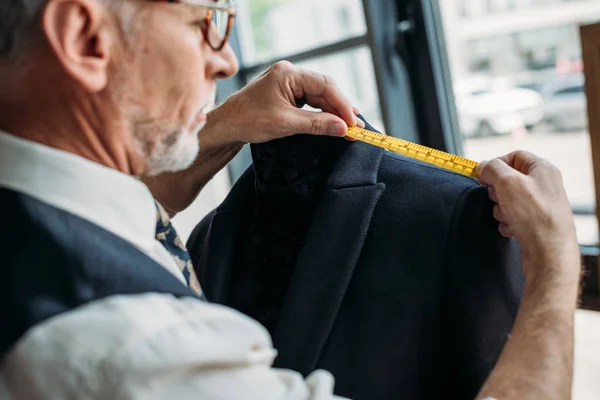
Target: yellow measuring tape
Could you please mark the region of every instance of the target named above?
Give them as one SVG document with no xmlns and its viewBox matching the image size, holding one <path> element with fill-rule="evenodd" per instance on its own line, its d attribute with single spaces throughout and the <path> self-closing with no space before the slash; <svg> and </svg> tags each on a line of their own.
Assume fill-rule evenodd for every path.
<svg viewBox="0 0 600 400">
<path fill-rule="evenodd" d="M 408 157 L 446 169 L 467 176 L 477 178 L 477 162 L 461 157 L 433 149 L 407 141 L 368 130 L 354 126 L 349 128 L 347 136 L 354 139 L 404 155 Z"/>
</svg>

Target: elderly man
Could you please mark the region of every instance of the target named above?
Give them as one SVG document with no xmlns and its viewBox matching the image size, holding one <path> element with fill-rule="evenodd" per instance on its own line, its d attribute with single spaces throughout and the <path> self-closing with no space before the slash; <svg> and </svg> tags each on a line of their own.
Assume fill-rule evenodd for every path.
<svg viewBox="0 0 600 400">
<path fill-rule="evenodd" d="M 306 379 L 293 372 L 269 368 L 276 354 L 263 327 L 234 311 L 204 302 L 185 263 L 185 249 L 179 249 L 185 265 L 179 265 L 156 238 L 156 197 L 173 213 L 185 207 L 209 179 L 230 160 L 244 143 L 265 141 L 299 132 L 344 136 L 348 125 L 356 124 L 355 110 L 328 78 L 280 62 L 214 112 L 207 114 L 214 100 L 215 80 L 233 75 L 238 70 L 235 58 L 226 41 L 234 10 L 227 1 L 189 0 L 174 2 L 138 0 L 13 0 L 0 3 L 0 130 L 0 200 L 5 211 L 0 238 L 2 265 L 0 269 L 0 398 L 17 399 L 65 398 L 134 399 L 333 399 L 333 377 L 319 370 Z M 571 213 L 558 172 L 544 161 L 522 152 L 482 165 L 482 182 L 490 185 L 501 232 L 520 241 L 527 287 L 511 340 L 480 395 L 503 398 L 568 398 L 572 373 L 572 334 L 580 268 Z M 302 98 L 325 112 L 315 114 L 296 109 L 295 98 Z M 153 194 L 137 177 L 184 171 L 147 180 Z"/>
</svg>

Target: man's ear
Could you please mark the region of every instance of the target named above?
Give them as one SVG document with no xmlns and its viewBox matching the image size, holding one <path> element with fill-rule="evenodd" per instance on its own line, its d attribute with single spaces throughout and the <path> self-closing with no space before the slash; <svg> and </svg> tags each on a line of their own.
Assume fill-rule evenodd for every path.
<svg viewBox="0 0 600 400">
<path fill-rule="evenodd" d="M 58 60 L 68 75 L 81 84 L 88 92 L 97 92 L 106 88 L 111 46 L 111 32 L 105 8 L 96 0 L 49 0 L 42 15 L 42 30 Z"/>
</svg>

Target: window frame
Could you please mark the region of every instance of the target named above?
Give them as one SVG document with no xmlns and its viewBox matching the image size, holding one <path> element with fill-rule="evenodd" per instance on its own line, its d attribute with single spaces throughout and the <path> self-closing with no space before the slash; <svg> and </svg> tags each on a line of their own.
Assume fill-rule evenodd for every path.
<svg viewBox="0 0 600 400">
<path fill-rule="evenodd" d="M 239 31 L 235 25 L 231 35 L 230 42 L 240 61 L 240 70 L 237 76 L 220 83 L 218 89 L 218 99 L 222 100 L 247 84 L 250 77 L 266 69 L 283 58 L 293 63 L 351 50 L 367 46 L 371 51 L 385 132 L 390 135 L 463 156 L 463 139 L 460 132 L 443 24 L 439 2 L 435 0 L 362 0 L 367 28 L 366 34 L 349 38 L 306 51 L 251 64 L 245 63 L 241 54 Z M 246 147 L 241 155 L 230 164 L 230 181 L 235 182 L 249 164 L 249 152 Z M 573 210 L 576 215 L 595 215 L 595 205 L 583 206 L 574 206 Z"/>
<path fill-rule="evenodd" d="M 585 86 L 588 106 L 589 126 L 590 137 L 592 149 L 592 158 L 594 169 L 596 189 L 596 204 L 600 204 L 600 118 L 596 111 L 600 106 L 600 78 L 597 74 L 600 63 L 600 23 L 581 27 L 580 32 L 582 43 L 582 52 L 584 64 Z M 600 299 L 600 263 L 596 253 L 596 271 L 597 295 Z M 600 222 L 599 209 L 595 211 Z"/>
<path fill-rule="evenodd" d="M 238 28 L 234 28 L 231 35 L 231 44 L 240 61 L 240 70 L 237 76 L 219 87 L 219 98 L 223 99 L 249 82 L 249 77 L 261 72 L 280 60 L 286 60 L 295 63 L 368 46 L 371 52 L 385 132 L 389 135 L 462 155 L 462 146 L 460 138 L 453 134 L 458 128 L 458 120 L 453 105 L 454 99 L 451 88 L 447 87 L 449 72 L 443 65 L 447 60 L 444 37 L 435 36 L 442 31 L 440 14 L 430 1 L 424 1 L 425 8 L 420 6 L 420 1 L 410 0 L 362 0 L 367 28 L 366 34 L 352 37 L 306 51 L 255 63 L 247 63 L 243 60 Z M 440 108 L 439 104 L 451 104 Z"/>
<path fill-rule="evenodd" d="M 429 42 L 441 24 L 441 18 L 431 6 L 427 8 L 428 17 L 436 21 L 436 27 L 425 30 L 416 28 L 425 26 L 423 13 L 416 0 L 362 0 L 367 28 L 366 34 L 352 37 L 306 51 L 255 63 L 244 62 L 239 37 L 239 29 L 235 26 L 230 37 L 230 43 L 240 62 L 240 70 L 236 76 L 219 84 L 218 99 L 223 100 L 249 82 L 249 78 L 266 69 L 279 60 L 285 60 L 295 63 L 324 56 L 366 47 L 371 51 L 381 111 L 385 132 L 389 135 L 458 154 L 462 154 L 461 140 L 452 134 L 458 126 L 452 91 L 446 87 L 447 79 L 433 79 L 433 75 L 443 76 L 450 74 L 443 68 L 444 40 L 436 40 L 434 45 L 441 50 L 436 52 L 437 56 L 434 60 L 429 51 L 420 51 L 419 46 L 429 47 Z M 235 182 L 248 164 L 249 155 L 246 148 L 230 167 L 231 180 Z M 451 104 L 441 110 L 438 104 Z"/>
</svg>

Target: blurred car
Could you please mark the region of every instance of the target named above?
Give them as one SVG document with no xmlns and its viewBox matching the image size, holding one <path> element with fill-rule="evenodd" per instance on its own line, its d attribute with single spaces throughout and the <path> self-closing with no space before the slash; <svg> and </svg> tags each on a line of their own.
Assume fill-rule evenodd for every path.
<svg viewBox="0 0 600 400">
<path fill-rule="evenodd" d="M 544 118 L 544 122 L 558 132 L 581 130 L 586 129 L 588 122 L 586 96 L 584 86 L 585 83 L 583 74 L 571 74 L 557 77 L 543 86 L 541 91 L 544 98 L 545 109 Z"/>
<path fill-rule="evenodd" d="M 523 118 L 517 113 L 501 113 L 494 115 L 489 115 L 484 117 L 470 113 L 461 113 L 459 109 L 459 116 L 460 126 L 463 137 L 467 138 L 506 135 L 519 131 L 526 130 Z"/>
<path fill-rule="evenodd" d="M 461 129 L 465 137 L 500 135 L 509 134 L 524 127 L 530 129 L 542 121 L 544 114 L 544 104 L 542 96 L 537 91 L 511 86 L 494 84 L 494 80 L 486 79 L 473 79 L 455 84 L 455 93 L 458 113 L 461 121 Z"/>
</svg>

